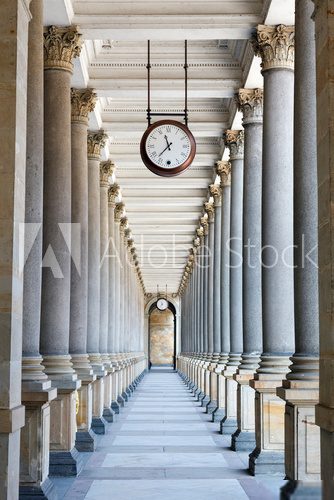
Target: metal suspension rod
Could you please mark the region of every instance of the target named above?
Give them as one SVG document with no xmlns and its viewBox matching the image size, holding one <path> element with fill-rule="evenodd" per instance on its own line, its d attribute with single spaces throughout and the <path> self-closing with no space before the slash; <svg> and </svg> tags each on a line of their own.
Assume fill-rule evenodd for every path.
<svg viewBox="0 0 334 500">
<path fill-rule="evenodd" d="M 148 59 L 147 68 L 148 88 L 148 103 L 147 114 L 148 126 L 152 125 L 151 124 L 151 115 L 150 96 L 150 72 L 151 68 L 150 57 L 150 40 L 148 40 Z"/>
<path fill-rule="evenodd" d="M 185 111 L 184 109 L 185 117 L 185 125 L 188 126 L 188 68 L 187 49 L 187 40 L 185 40 L 185 62 L 184 66 L 185 74 Z"/>
</svg>

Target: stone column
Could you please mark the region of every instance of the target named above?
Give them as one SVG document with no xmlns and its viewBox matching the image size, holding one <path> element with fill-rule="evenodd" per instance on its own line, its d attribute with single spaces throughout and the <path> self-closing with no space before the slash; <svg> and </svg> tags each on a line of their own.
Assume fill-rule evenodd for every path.
<svg viewBox="0 0 334 500">
<path fill-rule="evenodd" d="M 220 267 L 221 295 L 220 319 L 221 337 L 221 349 L 217 368 L 218 376 L 218 387 L 217 392 L 218 402 L 217 409 L 213 414 L 212 421 L 221 421 L 225 414 L 226 403 L 225 392 L 226 381 L 223 374 L 228 359 L 228 355 L 230 351 L 230 254 L 229 250 L 230 230 L 230 216 L 231 194 L 231 164 L 227 161 L 219 161 L 216 165 L 217 174 L 219 175 L 222 194 L 221 246 L 221 263 Z"/>
<path fill-rule="evenodd" d="M 115 244 L 115 211 L 116 199 L 119 194 L 119 188 L 118 184 L 114 184 L 109 187 L 108 194 L 109 218 L 109 297 L 108 328 L 109 332 L 108 343 L 108 350 L 114 371 L 112 378 L 112 398 L 111 407 L 115 413 L 119 413 L 119 405 L 117 402 L 117 385 L 118 371 L 117 362 L 116 339 L 116 316 L 118 315 L 118 311 L 116 308 L 116 269 L 118 265 L 117 256 L 117 252 Z"/>
<path fill-rule="evenodd" d="M 262 240 L 261 236 L 262 188 L 262 131 L 263 109 L 263 89 L 240 89 L 238 95 L 238 105 L 243 114 L 243 122 L 245 139 L 244 154 L 244 182 L 243 215 L 243 292 L 242 300 L 243 312 L 243 350 L 242 359 L 234 378 L 238 383 L 237 406 L 237 413 L 238 429 L 232 436 L 231 448 L 236 451 L 252 451 L 255 446 L 255 391 L 248 385 L 258 367 L 262 350 L 262 294 L 261 277 L 262 269 L 260 260 Z"/>
<path fill-rule="evenodd" d="M 42 259 L 43 186 L 43 117 L 44 113 L 43 82 L 44 67 L 43 28 L 43 4 L 41 0 L 33 0 L 30 6 L 32 18 L 29 24 L 27 100 L 27 131 L 25 213 L 26 232 L 23 295 L 22 376 L 22 402 L 25 407 L 25 425 L 21 432 L 20 469 L 20 494 L 36 493 L 54 495 L 52 483 L 48 480 L 50 439 L 48 431 L 50 427 L 50 401 L 55 399 L 57 392 L 55 388 L 51 389 L 51 383 L 44 372 L 41 356 L 39 352 L 40 330 Z"/>
<path fill-rule="evenodd" d="M 96 100 L 96 94 L 90 89 L 71 89 L 71 96 L 72 111 L 71 118 L 72 123 L 71 127 L 72 173 L 71 177 L 72 195 L 71 201 L 72 219 L 72 248 L 74 252 L 71 264 L 70 332 L 69 348 L 74 369 L 81 383 L 81 387 L 78 392 L 79 404 L 77 414 L 76 448 L 80 451 L 94 451 L 95 447 L 94 435 L 91 430 L 92 414 L 92 382 L 96 379 L 89 361 L 87 350 L 87 311 L 88 289 L 88 210 L 87 206 L 88 192 L 87 128 L 89 112 L 93 111 Z"/>
<path fill-rule="evenodd" d="M 243 168 L 244 146 L 244 132 L 237 130 L 228 130 L 225 134 L 225 143 L 230 151 L 231 173 L 231 208 L 230 231 L 230 238 L 226 245 L 230 253 L 230 351 L 227 364 L 223 373 L 226 380 L 226 414 L 222 421 L 221 429 L 222 433 L 230 434 L 237 429 L 237 383 L 233 378 L 241 361 L 241 356 L 243 349 L 242 301 L 242 262 L 243 242 L 242 238 L 243 222 Z"/>
<path fill-rule="evenodd" d="M 76 431 L 76 390 L 82 385 L 73 369 L 69 352 L 70 306 L 71 263 L 71 91 L 72 59 L 80 54 L 81 46 L 81 39 L 76 27 L 61 27 L 51 26 L 44 30 L 44 197 L 43 242 L 44 253 L 42 279 L 41 332 L 40 346 L 46 373 L 52 381 L 52 385 L 58 389 L 58 397 L 51 404 L 51 434 L 50 473 L 58 475 L 74 475 L 78 473 L 77 451 L 74 447 Z"/>
<path fill-rule="evenodd" d="M 111 380 L 113 369 L 111 365 L 111 361 L 108 348 L 108 338 L 109 334 L 108 330 L 109 286 L 109 225 L 108 202 L 108 192 L 110 177 L 112 176 L 115 166 L 110 160 L 100 163 L 100 327 L 99 350 L 104 365 L 107 371 L 107 375 L 104 379 L 104 389 L 103 416 L 107 422 L 111 423 L 114 419 L 114 412 L 111 408 Z"/>
<path fill-rule="evenodd" d="M 89 355 L 89 361 L 97 378 L 93 385 L 93 411 L 92 428 L 95 433 L 100 434 L 104 434 L 105 430 L 105 421 L 103 417 L 104 393 L 104 377 L 107 373 L 104 367 L 102 357 L 100 351 L 100 161 L 101 149 L 104 147 L 107 137 L 102 130 L 98 132 L 88 132 L 87 140 L 88 162 L 88 304 L 87 327 L 87 351 Z"/>
<path fill-rule="evenodd" d="M 21 404 L 22 323 L 23 311 L 23 281 L 22 264 L 19 260 L 19 255 L 23 253 L 24 240 L 19 241 L 20 225 L 22 238 L 25 219 L 25 179 L 26 157 L 27 107 L 27 89 L 28 25 L 30 18 L 29 1 L 4 0 L 0 5 L 1 22 L 0 27 L 0 61 L 2 85 L 0 92 L 0 105 L 1 121 L 0 136 L 2 147 L 0 164 L 2 176 L 0 186 L 0 198 L 1 208 L 0 231 L 1 236 L 0 249 L 0 312 L 1 334 L 0 371 L 0 468 L 1 500 L 8 500 L 18 497 L 19 481 L 20 431 L 25 422 L 24 408 Z"/>
<path fill-rule="evenodd" d="M 264 474 L 269 473 L 284 474 L 284 403 L 276 394 L 276 390 L 288 371 L 289 358 L 294 351 L 294 300 L 293 277 L 293 105 L 294 83 L 294 27 L 278 26 L 259 26 L 257 31 L 257 38 L 254 42 L 256 51 L 262 58 L 262 70 L 264 79 L 263 152 L 262 225 L 262 294 L 263 316 L 263 351 L 259 368 L 251 385 L 256 391 L 256 447 L 250 456 L 249 468 L 252 474 L 259 473 Z"/>
<path fill-rule="evenodd" d="M 316 60 L 317 82 L 317 139 L 318 177 L 318 222 L 319 232 L 318 236 L 319 246 L 319 316 L 320 338 L 320 380 L 319 403 L 316 407 L 316 423 L 321 429 L 321 473 L 323 488 L 323 500 L 330 500 L 333 495 L 334 479 L 334 458 L 333 454 L 334 438 L 334 339 L 333 335 L 334 315 L 334 297 L 333 293 L 334 283 L 333 277 L 334 263 L 333 229 L 334 223 L 333 208 L 333 147 L 334 129 L 333 116 L 334 104 L 333 81 L 333 65 L 334 49 L 332 41 L 334 37 L 334 0 L 315 1 Z"/>
<path fill-rule="evenodd" d="M 202 367 L 202 386 L 203 396 L 201 399 L 201 406 L 206 406 L 210 400 L 210 374 L 207 369 L 209 365 L 211 357 L 210 352 L 210 347 L 213 351 L 213 337 L 210 341 L 209 328 L 209 298 L 210 294 L 209 289 L 209 266 L 210 262 L 209 251 L 209 224 L 207 215 L 204 211 L 205 214 L 200 220 L 204 230 L 202 263 L 203 267 L 203 322 L 202 324 L 203 332 L 204 352 L 201 365 Z"/>
<path fill-rule="evenodd" d="M 315 424 L 315 407 L 319 398 L 319 323 L 318 280 L 318 214 L 316 120 L 316 72 L 315 49 L 315 26 L 311 17 L 315 6 L 311 0 L 296 0 L 296 18 L 295 35 L 296 41 L 294 123 L 294 225 L 295 263 L 294 280 L 295 308 L 295 352 L 292 358 L 291 372 L 283 382 L 283 387 L 277 388 L 277 394 L 286 401 L 285 412 L 285 474 L 290 481 L 282 488 L 286 495 L 293 495 L 307 496 L 316 493 L 314 482 L 320 480 L 320 430 Z M 318 483 L 318 494 L 320 499 L 320 483 Z"/>
</svg>

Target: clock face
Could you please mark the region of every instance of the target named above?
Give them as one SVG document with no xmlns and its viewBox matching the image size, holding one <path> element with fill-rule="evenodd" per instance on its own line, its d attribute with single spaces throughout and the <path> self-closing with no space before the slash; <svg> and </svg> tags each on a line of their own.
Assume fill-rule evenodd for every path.
<svg viewBox="0 0 334 500">
<path fill-rule="evenodd" d="M 162 311 L 167 309 L 168 307 L 168 301 L 167 303 L 166 299 L 159 299 L 157 302 L 157 308 Z"/>
<path fill-rule="evenodd" d="M 168 176 L 177 175 L 190 166 L 195 154 L 196 147 L 194 138 L 189 130 L 186 126 L 179 122 L 171 120 L 164 120 L 156 123 L 148 128 L 142 139 L 141 148 L 142 158 L 146 166 L 156 174 Z"/>
</svg>

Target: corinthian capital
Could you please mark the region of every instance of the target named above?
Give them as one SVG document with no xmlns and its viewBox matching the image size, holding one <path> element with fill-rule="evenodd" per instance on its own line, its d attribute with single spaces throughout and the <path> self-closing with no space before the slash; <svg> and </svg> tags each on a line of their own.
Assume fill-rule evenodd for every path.
<svg viewBox="0 0 334 500">
<path fill-rule="evenodd" d="M 115 183 L 110 186 L 108 190 L 108 205 L 115 208 L 115 205 L 116 199 L 119 194 L 120 189 L 119 185 Z"/>
<path fill-rule="evenodd" d="M 91 89 L 77 89 L 71 88 L 71 118 L 72 122 L 78 122 L 88 124 L 88 116 L 89 112 L 93 111 L 97 100 L 97 96 L 95 92 Z"/>
<path fill-rule="evenodd" d="M 220 183 L 222 188 L 226 187 L 231 185 L 231 163 L 228 161 L 220 161 L 216 162 L 216 171 L 220 178 Z"/>
<path fill-rule="evenodd" d="M 294 51 L 295 35 L 293 26 L 286 26 L 281 24 L 276 26 L 258 25 L 256 38 L 253 42 L 255 53 L 262 58 L 262 70 L 264 71 L 275 68 L 279 68 L 294 69 Z"/>
<path fill-rule="evenodd" d="M 44 69 L 61 69 L 72 72 L 73 68 L 72 60 L 80 55 L 82 43 L 81 34 L 79 34 L 77 26 L 62 27 L 56 26 L 50 26 L 44 29 Z"/>
<path fill-rule="evenodd" d="M 212 184 L 209 186 L 209 190 L 210 194 L 214 199 L 214 207 L 220 206 L 221 204 L 221 196 L 222 194 L 220 186 L 217 184 Z"/>
<path fill-rule="evenodd" d="M 110 160 L 106 160 L 108 161 L 101 162 L 100 165 L 100 186 L 103 187 L 108 187 L 109 185 L 109 179 L 112 175 L 114 171 L 115 167 L 114 163 Z"/>
<path fill-rule="evenodd" d="M 203 230 L 203 234 L 204 236 L 208 234 L 208 219 L 207 217 L 203 215 L 200 219 L 200 225 L 202 226 Z"/>
<path fill-rule="evenodd" d="M 211 223 L 214 221 L 214 214 L 215 212 L 213 203 L 206 201 L 208 202 L 204 202 L 203 207 L 205 212 L 207 213 L 208 217 L 208 222 Z"/>
<path fill-rule="evenodd" d="M 202 225 L 200 227 L 196 229 L 196 233 L 197 237 L 200 241 L 201 244 L 201 239 L 203 238 L 204 234 L 204 229 Z"/>
<path fill-rule="evenodd" d="M 120 222 L 120 229 L 122 234 L 124 235 L 126 230 L 128 227 L 128 218 L 126 216 L 122 216 L 124 217 L 121 217 Z"/>
<path fill-rule="evenodd" d="M 262 123 L 263 115 L 263 90 L 259 88 L 255 89 L 240 89 L 236 98 L 239 110 L 243 112 L 243 124 L 246 125 L 252 123 Z"/>
<path fill-rule="evenodd" d="M 105 146 L 108 136 L 103 132 L 105 131 L 91 132 L 89 130 L 87 137 L 87 139 L 88 157 L 94 159 L 99 159 L 101 154 L 101 149 Z"/>
<path fill-rule="evenodd" d="M 227 130 L 224 134 L 224 140 L 226 147 L 228 147 L 230 151 L 230 159 L 232 160 L 243 159 L 244 151 L 244 130 Z"/>
<path fill-rule="evenodd" d="M 114 216 L 116 222 L 120 222 L 125 213 L 125 207 L 124 203 L 120 202 L 121 203 L 117 203 L 115 207 Z"/>
</svg>

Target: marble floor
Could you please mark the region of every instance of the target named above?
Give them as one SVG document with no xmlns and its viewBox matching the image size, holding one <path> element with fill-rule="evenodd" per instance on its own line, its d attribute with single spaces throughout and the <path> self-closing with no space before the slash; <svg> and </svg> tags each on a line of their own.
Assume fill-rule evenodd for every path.
<svg viewBox="0 0 334 500">
<path fill-rule="evenodd" d="M 210 422 L 209 417 L 194 399 L 178 375 L 174 372 L 166 370 L 152 370 L 144 379 L 119 416 L 117 422 L 108 426 L 107 434 L 98 438 L 97 450 L 93 453 L 82 454 L 85 464 L 78 478 L 54 479 L 59 498 L 75 500 L 80 499 L 98 500 L 103 499 L 124 500 L 200 500 L 213 495 L 224 500 L 273 500 L 279 498 L 279 490 L 283 483 L 281 479 L 271 478 L 260 479 L 249 476 L 246 470 L 248 454 L 232 452 L 229 448 L 230 437 L 219 435 L 218 424 Z"/>
</svg>

